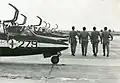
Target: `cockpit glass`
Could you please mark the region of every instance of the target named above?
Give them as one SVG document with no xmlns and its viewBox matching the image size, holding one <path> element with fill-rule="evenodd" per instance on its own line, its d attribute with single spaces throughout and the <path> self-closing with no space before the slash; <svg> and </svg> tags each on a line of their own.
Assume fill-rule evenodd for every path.
<svg viewBox="0 0 120 83">
<path fill-rule="evenodd" d="M 25 26 L 21 34 L 24 35 L 33 35 L 30 30 L 26 27 Z"/>
<path fill-rule="evenodd" d="M 22 33 L 27 34 L 25 35 L 30 35 L 31 36 L 35 34 L 31 28 L 27 26 L 28 27 L 24 27 L 24 29 Z"/>
</svg>

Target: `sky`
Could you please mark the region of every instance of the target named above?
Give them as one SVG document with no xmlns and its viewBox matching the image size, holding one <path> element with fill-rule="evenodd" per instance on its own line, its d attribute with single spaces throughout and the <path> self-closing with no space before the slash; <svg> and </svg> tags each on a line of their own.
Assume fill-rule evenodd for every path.
<svg viewBox="0 0 120 83">
<path fill-rule="evenodd" d="M 75 26 L 76 30 L 82 30 L 82 26 L 83 28 L 85 26 L 89 31 L 93 29 L 91 28 L 94 26 L 99 30 L 103 29 L 106 25 L 108 28 L 109 29 L 117 31 L 120 31 L 120 0 L 0 0 L 0 9 L 1 11 L 0 16 L 0 20 L 3 20 L 12 19 L 14 14 L 14 10 L 12 7 L 7 4 L 10 3 L 17 7 L 21 14 L 23 14 L 27 16 L 27 21 L 26 25 L 38 24 L 39 22 L 38 18 L 35 16 L 40 16 L 43 20 L 51 24 L 51 28 L 55 27 L 55 24 L 58 24 L 58 29 L 61 30 L 71 30 L 71 26 Z M 22 23 L 23 19 L 23 18 L 20 14 L 19 16 L 17 22 Z M 44 21 L 41 26 L 43 26 L 45 25 Z"/>
</svg>

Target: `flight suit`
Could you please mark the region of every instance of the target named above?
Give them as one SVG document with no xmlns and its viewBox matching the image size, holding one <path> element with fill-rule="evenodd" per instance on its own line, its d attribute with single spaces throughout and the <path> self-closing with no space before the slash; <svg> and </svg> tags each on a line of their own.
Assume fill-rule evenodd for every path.
<svg viewBox="0 0 120 83">
<path fill-rule="evenodd" d="M 100 38 L 101 39 L 100 33 L 97 31 L 93 31 L 91 34 L 91 41 L 93 50 L 94 56 L 97 56 L 98 50 L 98 46 L 99 42 L 98 35 Z"/>
<path fill-rule="evenodd" d="M 103 32 L 102 33 L 102 37 L 103 49 L 103 53 L 104 55 L 102 56 L 105 56 L 105 47 L 107 47 L 107 58 L 109 55 L 109 45 L 110 41 L 109 38 L 110 36 L 112 41 L 113 40 L 113 36 L 109 33 L 111 32 L 105 31 Z"/>
<path fill-rule="evenodd" d="M 85 56 L 86 56 L 87 52 L 88 42 L 88 37 L 90 37 L 89 33 L 85 31 L 82 31 L 80 34 L 79 40 L 81 44 L 82 51 L 82 55 Z"/>
<path fill-rule="evenodd" d="M 72 55 L 74 55 L 76 51 L 77 39 L 76 40 L 77 32 L 75 31 L 70 31 L 69 36 L 69 42 L 71 46 L 71 51 Z"/>
</svg>

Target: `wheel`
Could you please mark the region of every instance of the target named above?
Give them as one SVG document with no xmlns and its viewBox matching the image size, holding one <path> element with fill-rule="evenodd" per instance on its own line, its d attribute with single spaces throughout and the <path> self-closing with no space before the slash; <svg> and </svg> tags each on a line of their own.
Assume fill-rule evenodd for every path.
<svg viewBox="0 0 120 83">
<path fill-rule="evenodd" d="M 53 56 L 51 59 L 51 61 L 53 64 L 57 64 L 59 61 L 59 57 L 57 56 Z"/>
</svg>

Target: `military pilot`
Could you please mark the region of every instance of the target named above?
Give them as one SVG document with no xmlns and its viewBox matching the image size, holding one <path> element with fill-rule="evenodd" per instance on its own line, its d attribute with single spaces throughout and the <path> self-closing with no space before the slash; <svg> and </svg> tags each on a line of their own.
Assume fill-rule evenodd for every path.
<svg viewBox="0 0 120 83">
<path fill-rule="evenodd" d="M 88 44 L 89 40 L 88 42 L 88 37 L 90 37 L 90 34 L 86 31 L 86 27 L 83 27 L 83 31 L 80 33 L 79 40 L 80 45 L 81 43 L 82 50 L 82 54 L 84 57 L 85 55 L 86 57 Z"/>
<path fill-rule="evenodd" d="M 69 42 L 71 46 L 71 52 L 74 57 L 75 55 L 77 42 L 76 36 L 78 36 L 77 32 L 75 31 L 75 27 L 73 25 L 72 30 L 71 32 L 70 30 L 69 37 Z"/>
<path fill-rule="evenodd" d="M 105 49 L 107 46 L 107 57 L 109 57 L 109 44 L 110 42 L 109 37 L 111 37 L 111 42 L 113 39 L 113 37 L 109 31 L 107 31 L 107 27 L 104 27 L 104 31 L 102 33 L 102 37 L 100 38 L 102 38 L 101 42 L 103 45 L 103 56 L 105 56 Z"/>
<path fill-rule="evenodd" d="M 91 33 L 91 40 L 93 51 L 93 55 L 96 56 L 97 56 L 98 50 L 99 38 L 99 36 L 101 40 L 101 38 L 100 34 L 97 30 L 96 32 L 96 27 L 93 27 L 93 31 Z"/>
</svg>

